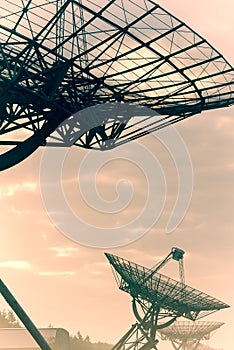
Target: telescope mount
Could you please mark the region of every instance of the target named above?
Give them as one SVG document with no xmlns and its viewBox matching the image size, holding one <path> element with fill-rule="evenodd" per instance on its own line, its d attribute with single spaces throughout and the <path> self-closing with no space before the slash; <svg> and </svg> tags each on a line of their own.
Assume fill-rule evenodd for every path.
<svg viewBox="0 0 234 350">
<path fill-rule="evenodd" d="M 192 321 L 194 321 L 216 311 L 229 307 L 228 305 L 206 294 L 186 285 L 184 281 L 183 259 L 184 251 L 178 248 L 172 248 L 170 253 L 160 262 L 155 266 L 150 269 L 108 253 L 105 254 L 111 265 L 115 279 L 118 285 L 120 290 L 124 291 L 131 295 L 132 299 L 132 308 L 136 321 L 111 350 L 144 350 L 157 349 L 158 338 L 157 334 L 163 329 L 170 326 L 176 321 L 178 317 L 184 317 Z M 179 282 L 158 272 L 171 260 L 177 261 L 179 265 L 180 279 Z"/>
</svg>

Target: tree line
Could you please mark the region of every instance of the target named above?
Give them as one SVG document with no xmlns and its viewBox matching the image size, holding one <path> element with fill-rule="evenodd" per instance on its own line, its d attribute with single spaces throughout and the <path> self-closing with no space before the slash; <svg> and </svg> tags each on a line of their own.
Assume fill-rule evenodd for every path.
<svg viewBox="0 0 234 350">
<path fill-rule="evenodd" d="M 70 350 L 110 350 L 112 347 L 112 345 L 106 343 L 98 342 L 95 343 L 91 342 L 89 336 L 83 337 L 79 331 L 78 331 L 76 335 L 73 335 L 75 336 L 70 335 Z M 22 327 L 20 323 L 17 319 L 12 311 L 8 311 L 4 310 L 0 312 L 0 328 L 18 328 Z M 54 327 L 51 325 L 49 325 L 49 327 Z"/>
</svg>

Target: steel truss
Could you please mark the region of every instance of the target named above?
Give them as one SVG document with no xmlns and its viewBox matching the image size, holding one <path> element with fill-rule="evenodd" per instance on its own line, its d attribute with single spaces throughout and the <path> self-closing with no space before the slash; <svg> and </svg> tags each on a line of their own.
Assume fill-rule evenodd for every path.
<svg viewBox="0 0 234 350">
<path fill-rule="evenodd" d="M 172 248 L 168 256 L 151 269 L 149 269 L 127 260 L 107 253 L 105 254 L 111 265 L 113 273 L 120 290 L 124 291 L 131 295 L 132 299 L 132 309 L 137 322 L 133 325 L 113 348 L 112 350 L 119 350 L 123 349 L 128 350 L 149 350 L 152 348 L 157 349 L 158 335 L 171 328 L 178 317 L 184 317 L 192 321 L 194 321 L 218 310 L 229 307 L 228 305 L 206 294 L 184 284 L 184 273 L 181 272 L 181 260 L 183 260 L 184 251 L 178 248 Z M 180 268 L 180 281 L 176 281 L 157 272 L 172 259 L 178 261 Z M 202 338 L 217 327 L 223 324 L 217 324 L 200 323 L 199 334 Z"/>
<path fill-rule="evenodd" d="M 76 127 L 80 130 L 81 135 L 74 143 L 82 147 L 104 149 L 113 147 L 194 115 L 205 110 L 230 106 L 234 101 L 234 72 L 232 67 L 217 50 L 185 24 L 151 0 L 140 0 L 136 2 L 131 0 L 27 0 L 2 0 L 0 6 L 0 128 L 1 144 L 0 166 L 2 170 L 20 162 L 41 145 L 50 145 L 48 138 L 53 135 L 55 143 L 63 145 L 69 131 L 63 128 L 54 137 L 53 132 L 65 120 L 75 113 L 88 107 L 108 103 L 122 102 L 147 107 L 157 112 L 157 117 L 148 116 L 133 118 L 128 116 L 114 117 L 110 115 L 99 120 L 99 125 L 91 130 L 84 129 L 82 118 Z M 106 143 L 111 139 L 113 143 Z"/>
</svg>

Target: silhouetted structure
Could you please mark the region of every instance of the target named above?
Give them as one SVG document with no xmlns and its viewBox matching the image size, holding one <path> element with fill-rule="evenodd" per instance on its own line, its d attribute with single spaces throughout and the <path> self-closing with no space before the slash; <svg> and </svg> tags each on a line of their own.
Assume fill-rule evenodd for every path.
<svg viewBox="0 0 234 350">
<path fill-rule="evenodd" d="M 40 347 L 39 346 L 30 334 L 27 329 L 23 328 L 0 328 L 0 350 L 37 350 L 39 349 L 44 350 L 44 346 Z M 59 328 L 39 328 L 38 330 L 43 337 L 48 343 L 52 350 L 70 350 L 70 344 L 69 333 L 65 329 Z"/>
<path fill-rule="evenodd" d="M 7 287 L 1 279 L 0 280 L 0 293 L 12 309 L 19 318 L 29 333 L 42 350 L 52 350 L 48 343 L 37 328 L 30 318 L 21 306 Z M 16 329 L 11 328 L 11 331 Z"/>
<path fill-rule="evenodd" d="M 127 350 L 131 349 L 136 350 L 148 350 L 156 347 L 158 340 L 156 336 L 156 332 L 172 325 L 178 317 L 184 317 L 190 320 L 194 321 L 216 311 L 229 307 L 228 305 L 202 292 L 188 286 L 184 282 L 184 276 L 182 263 L 184 251 L 178 248 L 173 248 L 167 257 L 151 269 L 144 267 L 117 256 L 106 253 L 106 256 L 111 264 L 116 281 L 120 289 L 130 294 L 132 298 L 132 302 L 133 312 L 137 321 L 112 349 L 119 350 L 123 348 Z M 157 272 L 166 264 L 171 260 L 176 260 L 180 266 L 180 281 L 175 280 Z"/>
<path fill-rule="evenodd" d="M 167 340 L 171 341 L 174 349 L 179 350 L 200 350 L 211 349 L 207 345 L 200 343 L 203 340 L 209 340 L 211 337 L 213 332 L 220 328 L 224 323 L 220 322 L 204 321 L 188 322 L 190 321 L 177 321 L 170 326 L 159 331 L 162 340 Z"/>
<path fill-rule="evenodd" d="M 185 24 L 151 0 L 125 1 L 114 0 L 104 1 L 82 0 L 30 0 L 26 2 L 2 0 L 0 6 L 0 131 L 2 150 L 0 157 L 0 169 L 3 170 L 23 160 L 42 145 L 68 145 L 75 144 L 87 148 L 108 149 L 179 121 L 206 110 L 230 106 L 234 103 L 233 86 L 234 70 L 224 57 L 203 38 Z M 99 104 L 103 104 L 103 112 L 97 117 L 94 110 L 89 118 L 81 118 L 73 125 L 70 120 L 53 135 L 54 130 L 74 113 Z M 135 109 L 130 113 L 118 115 L 111 110 L 117 102 L 135 104 Z M 149 110 L 149 115 L 144 115 L 136 106 L 144 106 L 156 112 L 157 116 Z"/>
</svg>

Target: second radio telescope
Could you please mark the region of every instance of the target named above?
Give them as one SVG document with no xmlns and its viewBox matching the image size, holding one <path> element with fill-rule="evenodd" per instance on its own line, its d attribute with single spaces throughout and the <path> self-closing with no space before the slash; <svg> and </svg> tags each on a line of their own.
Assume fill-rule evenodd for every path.
<svg viewBox="0 0 234 350">
<path fill-rule="evenodd" d="M 234 101 L 234 70 L 221 54 L 202 37 L 181 21 L 152 0 L 125 1 L 117 0 L 106 1 L 78 0 L 38 0 L 20 1 L 2 0 L 0 6 L 0 143 L 2 152 L 0 156 L 0 169 L 3 170 L 23 160 L 42 145 L 66 145 L 77 130 L 79 133 L 73 143 L 86 148 L 108 149 L 179 121 L 206 110 L 231 106 Z M 81 118 L 77 124 L 69 127 L 58 128 L 60 124 L 77 112 L 99 104 L 103 105 L 103 112 L 98 119 L 94 112 L 90 118 Z M 131 114 L 117 115 L 110 109 L 116 102 L 148 107 L 150 111 L 148 116 L 135 109 Z M 156 113 L 152 117 L 152 110 Z M 52 134 L 57 129 L 57 134 Z"/>
<path fill-rule="evenodd" d="M 216 311 L 229 307 L 228 305 L 209 295 L 185 284 L 184 279 L 183 266 L 182 264 L 184 252 L 178 248 L 173 248 L 167 257 L 154 267 L 150 269 L 139 265 L 133 262 L 111 254 L 106 253 L 106 256 L 110 263 L 117 283 L 120 289 L 131 295 L 133 311 L 137 321 L 113 348 L 115 350 L 120 350 L 123 346 L 127 350 L 133 348 L 134 350 L 155 348 L 158 341 L 156 337 L 156 332 L 169 326 L 175 322 L 178 317 L 184 317 L 190 320 L 195 321 Z M 162 267 L 171 260 L 179 261 L 180 273 L 180 281 L 175 280 L 158 272 Z"/>
<path fill-rule="evenodd" d="M 194 322 L 188 321 L 177 321 L 166 328 L 160 330 L 160 335 L 162 340 L 167 340 L 171 341 L 174 349 L 179 350 L 201 350 L 207 346 L 199 342 L 210 339 L 214 331 L 218 330 L 224 324 L 223 322 L 203 321 L 198 321 Z"/>
</svg>

